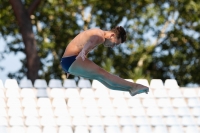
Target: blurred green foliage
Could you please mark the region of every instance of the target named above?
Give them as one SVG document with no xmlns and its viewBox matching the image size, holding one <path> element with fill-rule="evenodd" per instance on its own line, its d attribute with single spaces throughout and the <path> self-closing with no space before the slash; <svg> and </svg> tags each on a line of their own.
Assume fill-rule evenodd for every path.
<svg viewBox="0 0 200 133">
<path fill-rule="evenodd" d="M 155 78 L 159 78 L 163 80 L 170 78 L 175 78 L 181 86 L 191 83 L 195 83 L 200 84 L 200 56 L 200 0 L 176 0 L 172 1 L 164 0 L 145 0 L 141 1 L 127 0 L 104 1 L 90 0 L 48 0 L 46 1 L 42 1 L 39 6 L 30 17 L 32 21 L 33 29 L 38 47 L 38 55 L 41 61 L 41 67 L 39 73 L 40 78 L 44 78 L 48 80 L 52 78 L 63 78 L 64 73 L 59 64 L 61 58 L 68 43 L 80 32 L 87 29 L 96 27 L 104 30 L 108 30 L 113 27 L 120 25 L 124 27 L 128 33 L 127 41 L 119 46 L 113 49 L 103 47 L 102 45 L 92 51 L 87 57 L 92 60 L 106 70 L 123 78 L 130 78 L 135 80 L 139 78 L 145 78 L 149 80 Z M 8 53 L 13 52 L 24 52 L 24 47 L 13 11 L 10 4 L 7 0 L 0 0 L 0 36 L 4 38 L 7 42 L 7 47 L 4 51 Z M 9 75 L 10 77 L 21 78 L 26 75 L 26 66 L 25 68 L 26 59 L 22 60 L 23 65 L 19 72 L 13 73 Z M 28 8 L 31 2 L 30 0 L 23 0 L 24 7 Z M 13 37 L 11 41 L 6 38 Z"/>
</svg>

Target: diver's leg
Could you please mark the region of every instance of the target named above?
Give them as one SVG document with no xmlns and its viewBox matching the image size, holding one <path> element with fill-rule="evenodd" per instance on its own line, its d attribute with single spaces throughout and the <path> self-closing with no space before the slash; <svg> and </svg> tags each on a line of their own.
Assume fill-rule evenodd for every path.
<svg viewBox="0 0 200 133">
<path fill-rule="evenodd" d="M 99 81 L 109 88 L 115 90 L 128 91 L 133 95 L 144 92 L 144 91 L 148 92 L 148 87 L 138 84 L 127 81 L 117 76 L 111 74 L 100 67 L 93 62 L 87 59 L 87 57 L 83 62 L 81 58 L 78 58 L 73 62 L 68 71 L 72 74 L 78 76 L 80 76 L 91 79 L 95 79 Z"/>
</svg>

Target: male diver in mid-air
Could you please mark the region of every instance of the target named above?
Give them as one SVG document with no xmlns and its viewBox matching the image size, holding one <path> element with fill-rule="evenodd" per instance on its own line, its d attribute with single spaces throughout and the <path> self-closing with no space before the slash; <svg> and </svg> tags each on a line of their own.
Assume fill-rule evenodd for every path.
<svg viewBox="0 0 200 133">
<path fill-rule="evenodd" d="M 119 26 L 117 27 L 112 29 L 108 31 L 106 31 L 99 29 L 90 29 L 82 32 L 77 35 L 68 45 L 61 60 L 61 65 L 63 70 L 67 73 L 67 77 L 71 74 L 77 76 L 79 76 L 90 79 L 97 80 L 103 84 L 110 89 L 115 90 L 123 91 L 127 91 L 133 96 L 137 94 L 144 93 L 148 93 L 149 89 L 149 88 L 140 84 L 135 83 L 127 81 L 106 71 L 97 65 L 93 62 L 86 58 L 86 55 L 93 49 L 97 46 L 101 44 L 105 45 L 104 46 L 113 48 L 115 46 L 119 45 L 125 41 L 126 39 L 126 32 L 123 27 Z"/>
</svg>

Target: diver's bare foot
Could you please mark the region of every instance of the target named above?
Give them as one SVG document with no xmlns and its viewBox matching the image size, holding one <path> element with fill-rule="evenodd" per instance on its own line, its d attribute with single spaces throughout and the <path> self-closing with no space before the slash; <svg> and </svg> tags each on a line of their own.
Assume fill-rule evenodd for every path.
<svg viewBox="0 0 200 133">
<path fill-rule="evenodd" d="M 135 96 L 137 94 L 144 93 L 148 94 L 149 90 L 150 89 L 146 86 L 142 86 L 144 85 L 138 84 L 136 83 L 134 87 L 133 88 L 129 90 L 129 92 L 131 96 Z"/>
</svg>

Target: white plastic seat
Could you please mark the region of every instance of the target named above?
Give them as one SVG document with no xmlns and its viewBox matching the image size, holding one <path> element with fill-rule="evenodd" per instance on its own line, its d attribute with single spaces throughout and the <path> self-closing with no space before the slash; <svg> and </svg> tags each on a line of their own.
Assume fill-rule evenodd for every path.
<svg viewBox="0 0 200 133">
<path fill-rule="evenodd" d="M 153 95 L 157 98 L 168 98 L 169 97 L 166 89 L 156 89 L 155 91 L 154 89 Z"/>
<path fill-rule="evenodd" d="M 26 117 L 25 121 L 25 125 L 28 126 L 40 126 L 39 118 L 37 117 L 31 116 L 27 116 L 29 117 Z"/>
<path fill-rule="evenodd" d="M 69 112 L 67 108 L 68 107 L 56 107 L 54 110 L 54 116 L 59 117 L 59 116 L 62 117 L 66 116 L 70 116 Z"/>
<path fill-rule="evenodd" d="M 85 126 L 76 126 L 74 132 L 75 133 L 89 133 L 89 131 L 87 127 Z"/>
<path fill-rule="evenodd" d="M 200 107 L 200 100 L 197 98 L 188 98 L 187 101 L 187 105 L 190 107 Z"/>
<path fill-rule="evenodd" d="M 93 89 L 89 88 L 82 88 L 80 91 L 80 97 L 84 98 L 93 97 L 94 97 L 94 93 Z"/>
<path fill-rule="evenodd" d="M 149 121 L 148 121 L 147 117 L 141 116 L 139 116 L 135 118 L 135 125 L 140 126 L 146 126 L 150 125 Z"/>
<path fill-rule="evenodd" d="M 10 125 L 13 126 L 24 126 L 24 121 L 22 117 L 14 116 L 15 117 L 11 117 L 9 121 Z"/>
<path fill-rule="evenodd" d="M 197 91 L 195 89 L 191 88 L 182 88 L 183 92 L 183 96 L 187 98 L 196 98 L 197 96 Z"/>
<path fill-rule="evenodd" d="M 157 133 L 168 133 L 168 131 L 166 127 L 167 126 L 155 126 L 154 131 L 152 132 Z"/>
<path fill-rule="evenodd" d="M 57 133 L 57 131 L 56 127 L 52 126 L 45 126 L 43 129 L 42 133 Z"/>
<path fill-rule="evenodd" d="M 23 110 L 19 107 L 12 107 L 8 109 L 8 115 L 12 117 L 13 116 L 18 116 L 22 117 L 23 116 L 22 111 Z"/>
<path fill-rule="evenodd" d="M 136 83 L 149 87 L 149 83 L 148 83 L 147 79 L 138 79 L 137 78 Z"/>
<path fill-rule="evenodd" d="M 36 91 L 32 88 L 25 88 L 21 89 L 21 90 L 20 94 L 22 98 L 36 98 Z"/>
<path fill-rule="evenodd" d="M 165 124 L 162 118 L 163 117 L 157 116 L 152 117 L 150 118 L 150 122 L 152 126 L 164 126 Z"/>
<path fill-rule="evenodd" d="M 19 94 L 20 89 L 18 88 L 8 88 L 6 91 L 6 97 L 11 98 L 19 98 L 20 96 L 20 92 Z"/>
<path fill-rule="evenodd" d="M 42 79 L 36 79 L 34 83 L 34 87 L 38 89 L 46 89 L 47 88 L 47 84 L 46 80 Z"/>
<path fill-rule="evenodd" d="M 198 117 L 196 118 L 197 124 L 199 127 L 200 125 L 200 117 Z"/>
<path fill-rule="evenodd" d="M 92 83 L 92 88 L 95 89 L 102 89 L 107 87 L 105 86 L 100 82 L 97 80 L 93 80 Z"/>
<path fill-rule="evenodd" d="M 176 109 L 177 111 L 177 115 L 180 116 L 187 116 L 191 115 L 190 110 L 186 107 L 180 107 Z"/>
<path fill-rule="evenodd" d="M 112 107 L 112 103 L 110 99 L 111 98 L 106 97 L 102 97 L 98 99 L 97 103 L 98 107 Z"/>
<path fill-rule="evenodd" d="M 93 126 L 103 126 L 103 122 L 101 118 L 97 116 L 90 116 L 88 119 L 88 125 Z"/>
<path fill-rule="evenodd" d="M 25 107 L 23 111 L 23 115 L 28 117 L 29 116 L 35 116 L 35 117 L 39 116 L 38 111 L 35 107 L 30 107 L 32 106 L 28 107 Z"/>
<path fill-rule="evenodd" d="M 89 80 L 85 79 L 80 79 L 78 82 L 78 87 L 81 88 L 91 88 L 91 84 Z"/>
<path fill-rule="evenodd" d="M 196 107 L 192 108 L 192 115 L 198 117 L 200 116 L 200 107 Z"/>
<path fill-rule="evenodd" d="M 113 102 L 113 106 L 116 107 L 128 107 L 127 103 L 125 99 L 126 98 L 119 97 L 118 98 L 114 98 L 112 104 Z"/>
<path fill-rule="evenodd" d="M 121 131 L 119 127 L 117 126 L 109 126 L 107 127 L 106 128 L 106 133 L 121 133 Z"/>
<path fill-rule="evenodd" d="M 131 99 L 128 99 L 127 103 L 129 107 L 143 107 L 140 99 L 133 98 L 129 98 Z"/>
<path fill-rule="evenodd" d="M 147 108 L 147 112 L 146 110 L 148 116 L 161 116 L 161 113 L 159 108 L 157 107 L 151 107 Z"/>
<path fill-rule="evenodd" d="M 37 107 L 37 103 L 35 98 L 26 98 L 28 97 L 22 99 L 22 107 Z"/>
<path fill-rule="evenodd" d="M 124 92 L 124 97 L 129 99 L 132 98 L 132 97 L 129 92 Z"/>
<path fill-rule="evenodd" d="M 128 107 L 122 107 L 124 106 L 120 107 L 117 107 L 115 111 L 117 116 L 131 116 L 131 115 L 130 111 Z"/>
<path fill-rule="evenodd" d="M 198 127 L 194 126 L 187 126 L 185 130 L 185 133 L 199 133 L 199 131 Z"/>
<path fill-rule="evenodd" d="M 52 101 L 52 107 L 66 107 L 67 106 L 66 102 L 64 98 L 54 98 Z"/>
<path fill-rule="evenodd" d="M 69 98 L 67 103 L 68 107 L 82 107 L 82 102 L 80 98 Z"/>
<path fill-rule="evenodd" d="M 89 96 L 88 98 L 84 98 L 82 101 L 82 106 L 85 107 L 97 107 L 97 103 L 95 99 L 91 97 L 91 99 Z"/>
<path fill-rule="evenodd" d="M 169 133 L 184 133 L 184 132 L 181 126 L 176 125 L 174 126 L 172 125 L 169 130 Z"/>
<path fill-rule="evenodd" d="M 42 133 L 42 131 L 40 127 L 36 126 L 31 126 L 27 127 L 27 132 L 25 133 Z"/>
<path fill-rule="evenodd" d="M 115 116 L 106 116 L 103 118 L 103 122 L 105 126 L 118 126 L 119 125 L 118 120 Z"/>
<path fill-rule="evenodd" d="M 49 87 L 52 88 L 62 88 L 62 84 L 61 80 L 57 79 L 50 79 L 49 83 Z"/>
<path fill-rule="evenodd" d="M 135 107 L 131 109 L 131 115 L 134 116 L 146 116 L 146 113 L 143 107 Z"/>
<path fill-rule="evenodd" d="M 6 103 L 4 99 L 5 98 L 0 98 L 0 107 L 7 107 Z"/>
<path fill-rule="evenodd" d="M 109 96 L 112 98 L 123 98 L 124 96 L 124 92 L 122 91 L 113 90 L 109 90 Z"/>
<path fill-rule="evenodd" d="M 4 117 L 0 116 L 0 126 L 8 126 L 8 121 L 6 117 Z"/>
<path fill-rule="evenodd" d="M 152 126 L 140 126 L 138 130 L 138 133 L 153 133 L 151 127 Z"/>
<path fill-rule="evenodd" d="M 187 107 L 187 104 L 183 98 L 175 98 L 173 99 L 172 100 L 172 105 L 175 107 Z"/>
<path fill-rule="evenodd" d="M 48 96 L 47 89 L 45 88 L 37 88 L 36 94 L 37 98 L 47 98 Z"/>
<path fill-rule="evenodd" d="M 75 117 L 76 116 L 85 116 L 85 115 L 84 111 L 82 107 L 72 107 L 69 109 L 70 115 Z"/>
<path fill-rule="evenodd" d="M 77 88 L 77 86 L 75 80 L 71 79 L 65 79 L 63 85 L 63 87 L 68 89 L 69 88 Z"/>
<path fill-rule="evenodd" d="M 80 97 L 79 90 L 80 89 L 73 88 L 69 88 L 65 90 L 65 98 L 76 98 Z"/>
<path fill-rule="evenodd" d="M 1 126 L 0 124 L 0 133 L 8 133 L 8 128 L 5 126 Z"/>
<path fill-rule="evenodd" d="M 161 112 L 162 116 L 175 116 L 176 115 L 174 109 L 171 107 L 163 107 L 165 108 L 161 108 Z"/>
<path fill-rule="evenodd" d="M 172 104 L 170 99 L 168 98 L 161 98 L 157 99 L 157 106 L 160 107 L 172 107 Z"/>
<path fill-rule="evenodd" d="M 74 118 L 73 116 L 72 123 L 73 125 L 78 126 L 87 126 L 88 125 L 86 117 L 82 116 L 75 116 Z"/>
<path fill-rule="evenodd" d="M 121 116 L 123 117 L 119 117 L 119 124 L 122 126 L 133 126 L 134 124 L 132 117 L 128 116 L 130 117 L 126 116 Z"/>
<path fill-rule="evenodd" d="M 16 80 L 14 79 L 6 79 L 4 86 L 6 89 L 18 90 L 19 88 L 19 86 Z"/>
<path fill-rule="evenodd" d="M 39 112 L 38 110 L 39 116 L 43 116 L 41 117 L 45 116 L 48 116 L 53 117 L 54 116 L 53 111 L 51 107 L 43 107 L 39 108 Z"/>
<path fill-rule="evenodd" d="M 59 116 L 61 117 L 57 117 L 56 120 L 56 124 L 59 126 L 72 126 L 72 121 L 70 116 Z"/>
<path fill-rule="evenodd" d="M 122 133 L 137 133 L 135 127 L 133 126 L 123 126 L 122 129 Z"/>
<path fill-rule="evenodd" d="M 150 82 L 150 88 L 153 89 L 163 89 L 164 87 L 163 81 L 160 79 L 152 79 Z"/>
<path fill-rule="evenodd" d="M 8 98 L 7 102 L 7 106 L 10 107 L 21 107 L 21 103 L 20 99 L 16 98 Z"/>
<path fill-rule="evenodd" d="M 0 88 L 0 98 L 5 98 L 5 94 L 3 89 Z"/>
<path fill-rule="evenodd" d="M 103 116 L 116 116 L 114 109 L 111 107 L 102 107 L 100 110 L 100 114 Z"/>
<path fill-rule="evenodd" d="M 146 107 L 157 107 L 157 104 L 155 99 L 153 98 L 145 98 L 147 99 L 143 99 L 142 102 L 143 106 Z"/>
<path fill-rule="evenodd" d="M 85 110 L 85 115 L 88 116 L 100 116 L 100 110 L 96 107 L 86 107 Z"/>
<path fill-rule="evenodd" d="M 51 102 L 49 98 L 39 98 L 37 101 L 37 106 L 40 107 L 51 107 Z"/>
<path fill-rule="evenodd" d="M 0 107 L 0 117 L 7 117 L 8 116 L 7 111 L 8 110 L 4 107 Z"/>
<path fill-rule="evenodd" d="M 20 126 L 14 126 L 10 128 L 10 133 L 26 133 L 25 130 L 25 128 Z"/>
<path fill-rule="evenodd" d="M 107 88 L 102 88 L 100 89 L 96 89 L 94 93 L 96 98 L 103 98 L 101 97 L 105 98 L 103 97 L 109 97 L 109 93 Z"/>
<path fill-rule="evenodd" d="M 33 88 L 33 85 L 30 79 L 22 79 L 20 82 L 19 86 L 21 87 L 19 88 Z"/>
<path fill-rule="evenodd" d="M 0 79 L 0 89 L 4 89 L 3 81 Z"/>
<path fill-rule="evenodd" d="M 183 98 L 183 97 L 182 93 L 180 89 L 172 89 L 168 90 L 168 96 L 172 98 Z"/>
<path fill-rule="evenodd" d="M 177 81 L 174 79 L 166 79 L 164 83 L 164 87 L 167 89 L 178 89 L 179 87 Z"/>
<path fill-rule="evenodd" d="M 69 126 L 60 126 L 58 132 L 59 133 L 73 133 L 73 131 L 71 127 Z"/>
<path fill-rule="evenodd" d="M 179 125 L 180 123 L 178 119 L 174 116 L 169 116 L 164 118 L 165 122 L 166 125 L 169 126 Z"/>
<path fill-rule="evenodd" d="M 181 124 L 184 126 L 192 126 L 196 125 L 195 122 L 194 122 L 192 117 L 190 116 L 185 116 L 181 117 Z"/>
<path fill-rule="evenodd" d="M 65 96 L 65 90 L 61 88 L 52 88 L 50 91 L 50 97 L 55 98 L 64 98 Z"/>
<path fill-rule="evenodd" d="M 91 129 L 90 133 L 105 133 L 104 128 L 101 126 L 92 126 Z"/>
<path fill-rule="evenodd" d="M 56 126 L 55 118 L 53 117 L 47 116 L 43 116 L 42 118 L 41 116 L 40 122 L 41 126 Z"/>
</svg>

